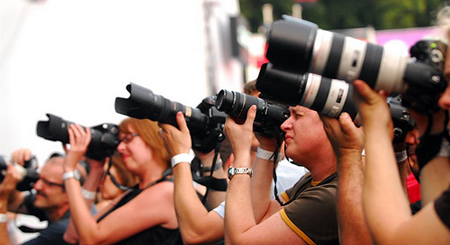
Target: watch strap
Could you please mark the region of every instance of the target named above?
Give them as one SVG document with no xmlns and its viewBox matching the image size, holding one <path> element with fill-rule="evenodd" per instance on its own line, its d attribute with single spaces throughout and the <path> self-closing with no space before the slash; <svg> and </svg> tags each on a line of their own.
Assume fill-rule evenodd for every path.
<svg viewBox="0 0 450 245">
<path fill-rule="evenodd" d="M 63 181 L 64 181 L 71 178 L 75 178 L 76 180 L 80 180 L 80 176 L 78 172 L 78 170 L 74 170 L 74 171 L 65 172 L 63 175 Z"/>
<path fill-rule="evenodd" d="M 234 175 L 239 174 L 248 174 L 251 178 L 253 174 L 253 170 L 250 168 L 245 168 L 237 167 L 239 168 L 231 167 L 230 167 L 228 172 L 228 176 L 230 180 L 231 180 Z"/>
</svg>

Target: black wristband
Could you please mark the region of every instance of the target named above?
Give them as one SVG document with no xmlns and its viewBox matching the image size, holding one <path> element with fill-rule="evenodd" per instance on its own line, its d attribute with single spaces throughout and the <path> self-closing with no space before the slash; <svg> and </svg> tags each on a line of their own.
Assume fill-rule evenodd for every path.
<svg viewBox="0 0 450 245">
<path fill-rule="evenodd" d="M 427 134 L 423 136 L 420 138 L 420 142 L 415 151 L 416 151 L 417 158 L 418 158 L 419 170 L 422 170 L 425 165 L 438 154 L 441 148 L 442 142 L 444 137 L 444 133 L 439 133 L 441 134 Z"/>
</svg>

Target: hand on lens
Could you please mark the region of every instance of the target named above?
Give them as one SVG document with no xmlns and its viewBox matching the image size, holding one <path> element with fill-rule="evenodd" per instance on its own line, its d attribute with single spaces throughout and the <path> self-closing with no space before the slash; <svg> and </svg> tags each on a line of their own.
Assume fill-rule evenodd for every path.
<svg viewBox="0 0 450 245">
<path fill-rule="evenodd" d="M 229 117 L 227 118 L 224 131 L 229 139 L 233 149 L 233 153 L 237 156 L 240 152 L 244 152 L 249 154 L 251 148 L 253 136 L 253 125 L 256 115 L 256 106 L 252 105 L 247 112 L 247 116 L 246 121 L 242 124 L 236 122 L 233 118 Z"/>
<path fill-rule="evenodd" d="M 386 98 L 386 94 L 384 91 L 376 92 L 371 88 L 362 80 L 355 80 L 353 84 L 355 91 L 354 99 L 355 105 L 363 121 L 363 125 L 368 126 L 368 124 L 372 124 L 384 126 L 392 129 L 393 127 L 390 111 Z"/>
<path fill-rule="evenodd" d="M 361 153 L 364 147 L 364 134 L 362 128 L 357 128 L 348 113 L 342 113 L 338 119 L 332 118 L 325 116 L 321 115 L 321 118 L 324 124 L 324 128 L 336 154 L 339 157 L 348 152 L 356 152 Z"/>
<path fill-rule="evenodd" d="M 188 129 L 186 121 L 182 112 L 178 112 L 176 116 L 177 124 L 178 122 L 179 129 L 178 129 L 172 125 L 168 124 L 160 124 L 161 129 L 159 133 L 164 142 L 166 148 L 170 155 L 170 156 L 174 156 L 183 153 L 189 153 L 192 145 L 190 133 L 189 129 Z"/>
<path fill-rule="evenodd" d="M 8 164 L 5 176 L 3 180 L 0 184 L 0 198 L 7 198 L 11 192 L 15 189 L 17 184 L 21 179 L 20 175 L 16 169 L 12 164 Z"/>
<path fill-rule="evenodd" d="M 85 129 L 81 126 L 77 124 L 70 124 L 68 130 L 70 147 L 68 151 L 67 156 L 66 163 L 68 162 L 70 166 L 65 166 L 71 168 L 69 169 L 74 169 L 78 161 L 82 159 L 86 152 L 88 147 L 91 140 L 91 132 L 89 126 Z M 67 161 L 67 159 L 74 160 L 72 161 Z"/>
<path fill-rule="evenodd" d="M 22 166 L 24 166 L 25 162 L 30 160 L 32 155 L 31 150 L 24 148 L 20 148 L 22 149 L 15 150 L 11 155 L 11 160 L 15 163 L 19 164 Z"/>
</svg>

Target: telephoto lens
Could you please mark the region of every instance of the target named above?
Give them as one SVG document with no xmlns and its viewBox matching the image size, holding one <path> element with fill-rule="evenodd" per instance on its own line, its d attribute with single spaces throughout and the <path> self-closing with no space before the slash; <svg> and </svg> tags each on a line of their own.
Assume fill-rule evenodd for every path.
<svg viewBox="0 0 450 245">
<path fill-rule="evenodd" d="M 256 105 L 257 107 L 256 115 L 254 123 L 254 132 L 261 133 L 269 136 L 273 136 L 277 135 L 281 125 L 290 115 L 289 110 L 285 107 L 271 103 L 260 98 L 238 92 L 222 89 L 217 95 L 216 106 L 218 110 L 224 112 L 235 119 L 239 123 L 243 123 L 247 117 L 247 111 L 252 105 Z"/>
<path fill-rule="evenodd" d="M 91 127 L 91 141 L 89 144 L 86 154 L 90 159 L 101 160 L 112 155 L 120 142 L 118 126 L 110 123 L 105 123 Z M 47 121 L 39 121 L 37 125 L 37 135 L 48 140 L 55 141 L 59 141 L 65 144 L 69 144 L 68 126 L 74 123 L 63 119 L 63 118 L 50 114 L 46 114 L 49 120 Z"/>
<path fill-rule="evenodd" d="M 184 105 L 178 102 L 174 102 L 160 95 L 155 94 L 150 90 L 137 84 L 131 83 L 125 87 L 130 94 L 129 99 L 121 98 L 116 98 L 115 103 L 115 108 L 116 112 L 132 117 L 140 119 L 148 119 L 162 123 L 166 123 L 178 127 L 176 119 L 176 114 L 180 111 L 184 114 L 188 128 L 189 128 L 192 140 L 192 147 L 196 150 L 205 153 L 212 151 L 219 142 L 223 141 L 223 129 L 226 118 L 226 114 L 217 110 L 215 106 L 215 96 L 209 96 L 203 99 L 201 103 L 195 108 Z"/>
<path fill-rule="evenodd" d="M 357 79 L 363 80 L 372 88 L 376 90 L 383 90 L 389 93 L 400 93 L 405 92 L 409 85 L 430 88 L 442 92 L 447 85 L 442 72 L 433 66 L 419 62 L 412 62 L 408 56 L 403 56 L 385 49 L 381 46 L 340 34 L 320 29 L 316 24 L 303 20 L 284 15 L 284 19 L 273 22 L 268 32 L 266 57 L 274 66 L 292 72 L 301 74 L 309 72 L 331 78 L 352 82 Z"/>
<path fill-rule="evenodd" d="M 337 118 L 343 112 L 347 112 L 354 119 L 358 115 L 352 99 L 353 95 L 353 86 L 341 80 L 333 79 L 310 73 L 300 74 L 277 69 L 270 63 L 263 64 L 257 79 L 256 86 L 265 98 L 290 106 L 301 105 L 316 111 L 324 115 Z"/>
<path fill-rule="evenodd" d="M 129 99 L 121 98 L 116 98 L 115 103 L 115 109 L 117 113 L 140 119 L 148 119 L 162 123 L 166 123 L 178 127 L 176 120 L 176 114 L 180 111 L 184 113 L 188 127 L 192 131 L 203 130 L 208 127 L 208 117 L 198 109 L 186 106 L 178 102 L 174 102 L 160 95 L 154 94 L 151 90 L 131 82 L 126 88 L 130 95 Z"/>
</svg>

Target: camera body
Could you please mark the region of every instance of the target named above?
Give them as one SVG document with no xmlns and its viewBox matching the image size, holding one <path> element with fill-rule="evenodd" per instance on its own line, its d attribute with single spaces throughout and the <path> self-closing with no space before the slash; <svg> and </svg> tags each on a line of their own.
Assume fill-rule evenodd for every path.
<svg viewBox="0 0 450 245">
<path fill-rule="evenodd" d="M 291 115 L 287 108 L 269 102 L 261 98 L 259 98 L 249 95 L 233 91 L 222 89 L 217 95 L 216 105 L 217 109 L 226 113 L 230 116 L 242 122 L 246 120 L 248 110 L 252 105 L 256 105 L 257 107 L 256 115 L 254 123 L 254 132 L 262 134 L 269 137 L 279 136 L 281 133 L 280 125 Z"/>
<path fill-rule="evenodd" d="M 284 15 L 284 19 L 273 22 L 268 32 L 266 57 L 275 68 L 291 73 L 302 74 L 309 72 L 333 79 L 343 80 L 350 83 L 357 79 L 363 80 L 371 87 L 376 90 L 383 90 L 389 93 L 407 94 L 412 93 L 414 97 L 421 94 L 410 106 L 420 112 L 428 113 L 438 110 L 437 99 L 447 86 L 442 70 L 425 62 L 416 62 L 407 56 L 401 56 L 385 49 L 381 46 L 339 34 L 319 29 L 316 24 Z"/>
<path fill-rule="evenodd" d="M 215 96 L 204 98 L 197 108 L 186 106 L 178 102 L 174 102 L 159 95 L 155 94 L 150 90 L 134 83 L 131 83 L 125 87 L 130 94 L 130 98 L 121 98 L 117 97 L 115 101 L 115 109 L 117 113 L 140 119 L 148 119 L 162 123 L 166 123 L 178 127 L 176 120 L 176 114 L 180 111 L 185 115 L 186 122 L 191 134 L 193 149 L 206 153 L 211 151 L 216 147 L 216 143 L 220 142 L 224 139 L 223 130 L 226 119 L 226 114 L 217 110 L 215 106 Z"/>
<path fill-rule="evenodd" d="M 97 160 L 101 160 L 112 155 L 120 142 L 118 126 L 110 123 L 104 123 L 96 126 L 90 127 L 91 133 L 91 142 L 90 142 L 86 153 L 87 157 Z M 50 114 L 46 114 L 49 119 L 48 121 L 39 121 L 37 125 L 37 135 L 51 141 L 59 141 L 65 144 L 69 143 L 68 126 L 74 122 L 64 120 L 60 117 Z"/>
<path fill-rule="evenodd" d="M 21 179 L 16 186 L 16 190 L 21 191 L 28 191 L 32 189 L 34 185 L 39 179 L 39 175 L 37 171 L 38 163 L 36 157 L 32 156 L 30 160 L 25 162 L 24 166 L 8 161 L 5 157 L 0 155 L 0 184 L 4 179 L 4 171 L 6 171 L 8 164 L 13 164 L 19 174 Z"/>
<path fill-rule="evenodd" d="M 413 59 L 413 63 L 426 65 L 432 67 L 437 70 L 443 72 L 444 70 L 445 60 L 447 49 L 447 44 L 438 39 L 423 39 L 416 42 L 410 49 L 410 55 Z M 439 109 L 438 102 L 441 90 L 437 90 L 432 86 L 423 86 L 418 80 L 416 83 L 410 85 L 402 95 L 402 105 L 406 107 L 411 108 L 419 112 L 433 112 Z M 416 75 L 417 70 L 410 73 Z M 421 74 L 417 74 L 419 80 Z"/>
<path fill-rule="evenodd" d="M 402 96 L 398 95 L 394 97 L 389 97 L 387 102 L 389 106 L 394 129 L 394 136 L 393 143 L 400 143 L 404 142 L 406 137 L 407 133 L 414 129 L 415 125 L 415 121 L 406 108 L 402 104 Z"/>
</svg>

